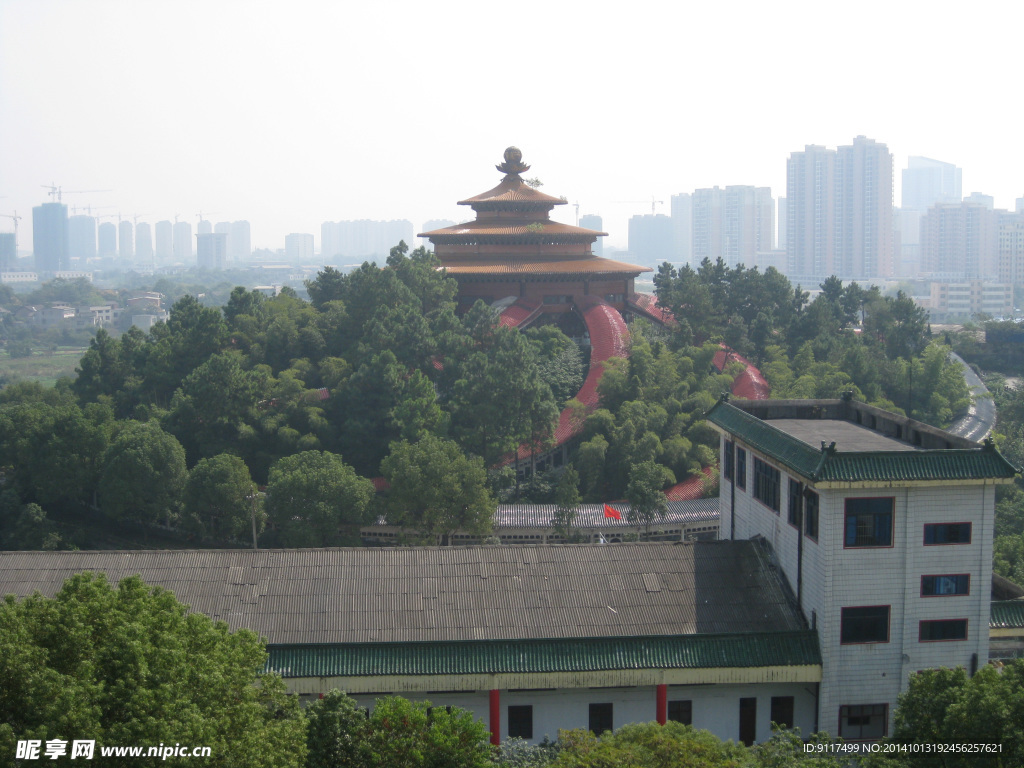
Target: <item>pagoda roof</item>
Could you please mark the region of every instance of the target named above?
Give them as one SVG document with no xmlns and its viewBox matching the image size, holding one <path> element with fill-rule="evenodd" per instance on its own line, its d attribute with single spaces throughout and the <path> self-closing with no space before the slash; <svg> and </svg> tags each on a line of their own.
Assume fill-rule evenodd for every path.
<svg viewBox="0 0 1024 768">
<path fill-rule="evenodd" d="M 542 238 L 551 235 L 576 235 L 594 238 L 607 235 L 607 233 L 547 220 L 540 221 L 497 219 L 480 219 L 419 234 L 418 237 L 453 237 L 457 238 L 481 236 L 513 236 L 518 237 L 534 235 Z"/>
<path fill-rule="evenodd" d="M 553 206 L 567 204 L 566 200 L 543 193 L 526 183 L 518 173 L 511 173 L 506 175 L 496 187 L 472 197 L 458 202 L 459 205 L 467 205 L 476 207 L 480 204 L 501 203 L 525 204 L 549 209 Z"/>
<path fill-rule="evenodd" d="M 585 275 L 590 276 L 602 274 L 617 275 L 637 275 L 644 272 L 652 272 L 651 268 L 598 257 L 561 259 L 547 259 L 535 256 L 528 258 L 513 254 L 490 257 L 475 257 L 463 259 L 453 259 L 444 263 L 443 268 L 452 276 L 519 275 Z"/>
</svg>

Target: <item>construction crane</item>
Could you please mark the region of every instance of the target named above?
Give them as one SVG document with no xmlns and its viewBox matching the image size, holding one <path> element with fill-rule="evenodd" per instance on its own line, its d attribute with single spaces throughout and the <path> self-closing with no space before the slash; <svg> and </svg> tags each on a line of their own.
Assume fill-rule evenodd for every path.
<svg viewBox="0 0 1024 768">
<path fill-rule="evenodd" d="M 655 200 L 655 196 L 652 195 L 650 200 L 651 206 L 651 210 L 652 216 L 656 211 L 656 205 L 664 205 L 664 201 Z M 614 203 L 631 204 L 647 203 L 649 201 L 640 201 L 634 200 L 632 201 L 613 201 Z"/>
<path fill-rule="evenodd" d="M 48 194 L 52 198 L 56 198 L 56 202 L 62 202 L 62 194 L 103 193 L 112 191 L 108 189 L 102 190 L 75 190 L 65 191 L 60 187 L 52 184 L 48 185 L 42 185 L 42 187 L 49 190 Z"/>
<path fill-rule="evenodd" d="M 580 205 L 577 200 L 573 205 L 575 209 L 575 220 L 576 226 L 579 226 L 579 213 Z"/>
<path fill-rule="evenodd" d="M 14 223 L 15 247 L 15 253 L 17 250 L 17 237 L 18 223 L 22 217 L 18 216 L 16 210 L 15 210 L 13 215 L 9 214 L 0 214 L 0 216 L 12 219 Z"/>
</svg>

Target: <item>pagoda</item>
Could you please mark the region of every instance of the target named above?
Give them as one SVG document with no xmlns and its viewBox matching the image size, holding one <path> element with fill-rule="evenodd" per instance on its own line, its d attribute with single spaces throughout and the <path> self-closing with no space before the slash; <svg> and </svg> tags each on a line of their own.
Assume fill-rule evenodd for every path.
<svg viewBox="0 0 1024 768">
<path fill-rule="evenodd" d="M 444 270 L 459 283 L 459 311 L 464 311 L 479 299 L 503 309 L 517 309 L 533 317 L 546 312 L 567 312 L 597 302 L 609 304 L 622 313 L 635 302 L 634 281 L 637 276 L 652 269 L 600 257 L 593 254 L 592 245 L 607 233 L 552 221 L 550 215 L 554 206 L 567 204 L 565 200 L 542 193 L 521 177 L 531 167 L 523 163 L 521 150 L 511 146 L 504 152 L 504 162 L 495 168 L 505 174 L 500 183 L 492 189 L 457 203 L 471 207 L 477 215 L 473 221 L 420 234 L 430 240 Z"/>
</svg>

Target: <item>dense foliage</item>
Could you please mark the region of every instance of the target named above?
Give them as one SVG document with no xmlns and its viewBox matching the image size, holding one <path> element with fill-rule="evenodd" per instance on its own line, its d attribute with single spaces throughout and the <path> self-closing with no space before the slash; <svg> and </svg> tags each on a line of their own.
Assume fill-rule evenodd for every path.
<svg viewBox="0 0 1024 768">
<path fill-rule="evenodd" d="M 212 748 L 205 764 L 219 766 L 301 767 L 305 761 L 305 725 L 295 698 L 286 694 L 281 678 L 261 674 L 267 655 L 260 638 L 245 629 L 235 632 L 201 614 L 189 613 L 169 591 L 148 587 L 137 577 L 125 579 L 115 588 L 101 575 L 81 574 L 69 579 L 53 599 L 35 596 L 19 600 L 9 597 L 0 602 L 0 750 L 5 765 L 14 754 L 17 739 L 95 739 L 97 765 L 120 765 L 123 761 L 100 758 L 98 747 L 181 743 Z"/>
</svg>

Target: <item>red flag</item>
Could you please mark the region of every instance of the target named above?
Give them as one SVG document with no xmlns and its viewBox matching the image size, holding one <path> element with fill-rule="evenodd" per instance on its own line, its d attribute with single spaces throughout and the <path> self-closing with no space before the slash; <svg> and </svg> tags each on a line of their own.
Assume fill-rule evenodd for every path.
<svg viewBox="0 0 1024 768">
<path fill-rule="evenodd" d="M 605 503 L 604 508 L 604 518 L 612 518 L 618 520 L 622 520 L 620 512 L 616 509 L 612 507 Z"/>
</svg>

